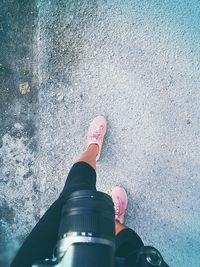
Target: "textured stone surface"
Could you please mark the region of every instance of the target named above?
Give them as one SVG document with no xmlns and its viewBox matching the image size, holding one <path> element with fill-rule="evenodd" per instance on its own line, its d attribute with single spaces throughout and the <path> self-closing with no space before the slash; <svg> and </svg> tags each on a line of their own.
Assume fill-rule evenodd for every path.
<svg viewBox="0 0 200 267">
<path fill-rule="evenodd" d="M 1 100 L 0 112 L 0 186 L 1 258 L 6 266 L 16 250 L 35 223 L 59 194 L 71 165 L 85 147 L 85 136 L 89 122 L 95 115 L 104 114 L 108 121 L 108 130 L 101 158 L 97 167 L 98 178 L 97 185 L 98 189 L 109 193 L 115 184 L 124 186 L 128 192 L 129 202 L 126 220 L 126 224 L 134 229 L 143 238 L 145 245 L 152 245 L 159 249 L 170 266 L 199 267 L 200 228 L 199 165 L 200 137 L 200 90 L 199 48 L 200 34 L 199 24 L 200 14 L 200 1 L 115 1 L 51 1 L 39 0 L 37 1 L 1 1 L 0 32 L 1 41 L 0 66 L 0 92 Z M 30 89 L 24 95 L 20 90 L 20 84 L 27 83 Z"/>
</svg>

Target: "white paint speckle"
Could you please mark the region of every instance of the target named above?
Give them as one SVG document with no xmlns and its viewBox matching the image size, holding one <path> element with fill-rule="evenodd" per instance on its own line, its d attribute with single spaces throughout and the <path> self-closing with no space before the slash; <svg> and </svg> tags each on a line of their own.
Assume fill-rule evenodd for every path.
<svg viewBox="0 0 200 267">
<path fill-rule="evenodd" d="M 24 128 L 24 126 L 23 125 L 19 123 L 15 123 L 14 126 L 16 129 L 23 130 Z"/>
</svg>

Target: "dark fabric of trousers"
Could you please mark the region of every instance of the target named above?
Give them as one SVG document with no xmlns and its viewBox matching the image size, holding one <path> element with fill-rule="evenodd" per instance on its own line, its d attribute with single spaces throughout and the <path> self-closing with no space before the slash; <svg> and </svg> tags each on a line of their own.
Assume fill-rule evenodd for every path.
<svg viewBox="0 0 200 267">
<path fill-rule="evenodd" d="M 96 190 L 96 171 L 88 164 L 84 162 L 76 162 L 72 167 L 69 173 L 63 190 L 59 197 L 51 206 L 39 221 L 28 236 L 19 250 L 12 263 L 10 267 L 30 267 L 35 261 L 40 260 L 47 258 L 51 258 L 57 241 L 62 207 L 64 202 L 64 198 L 73 192 L 79 190 Z M 116 237 L 116 257 L 122 257 L 128 260 L 128 262 L 134 261 L 135 255 L 134 251 L 136 251 L 144 245 L 140 237 L 130 228 L 126 228 L 119 233 Z"/>
</svg>

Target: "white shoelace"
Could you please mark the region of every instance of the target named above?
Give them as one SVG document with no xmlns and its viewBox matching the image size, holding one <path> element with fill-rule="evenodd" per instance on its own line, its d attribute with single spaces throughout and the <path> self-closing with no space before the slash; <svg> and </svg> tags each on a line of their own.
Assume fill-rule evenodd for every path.
<svg viewBox="0 0 200 267">
<path fill-rule="evenodd" d="M 115 214 L 116 218 L 118 218 L 120 210 L 120 203 L 119 199 L 114 202 L 114 206 Z"/>
<path fill-rule="evenodd" d="M 96 140 L 98 140 L 99 136 L 101 135 L 100 131 L 102 126 L 101 127 L 96 129 L 94 133 L 92 134 L 92 138 Z"/>
</svg>

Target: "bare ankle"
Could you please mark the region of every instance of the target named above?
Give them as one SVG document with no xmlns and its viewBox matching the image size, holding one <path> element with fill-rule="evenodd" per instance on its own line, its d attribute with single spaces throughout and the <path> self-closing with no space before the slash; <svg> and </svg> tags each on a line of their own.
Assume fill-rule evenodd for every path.
<svg viewBox="0 0 200 267">
<path fill-rule="evenodd" d="M 115 220 L 115 235 L 116 235 L 124 229 L 126 228 L 126 226 L 122 224 L 117 220 Z"/>
<path fill-rule="evenodd" d="M 99 148 L 98 144 L 94 143 L 92 144 L 90 144 L 87 150 L 97 150 L 97 154 L 99 150 Z"/>
</svg>

